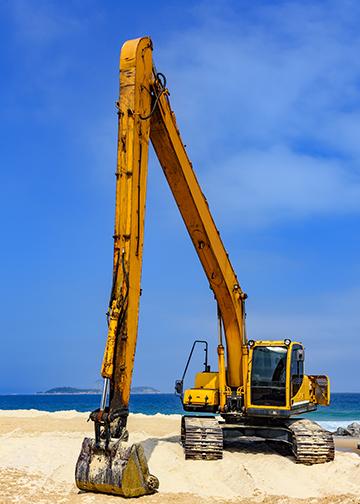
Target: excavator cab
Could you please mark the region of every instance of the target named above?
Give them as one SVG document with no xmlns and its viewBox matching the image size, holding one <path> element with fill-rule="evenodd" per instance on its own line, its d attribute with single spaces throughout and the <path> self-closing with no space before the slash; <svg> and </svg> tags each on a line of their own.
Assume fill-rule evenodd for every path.
<svg viewBox="0 0 360 504">
<path fill-rule="evenodd" d="M 287 358 L 288 348 L 285 346 L 274 346 L 270 345 L 262 346 L 259 345 L 254 348 L 252 358 L 250 396 L 251 400 L 251 404 L 259 406 L 286 406 L 286 384 Z"/>
<path fill-rule="evenodd" d="M 289 416 L 295 413 L 302 413 L 315 410 L 318 404 L 328 405 L 330 400 L 329 381 L 326 376 L 308 376 L 304 374 L 304 367 L 305 353 L 303 345 L 297 342 L 292 342 L 289 338 L 282 341 L 248 341 L 249 347 L 247 397 L 246 413 L 258 416 Z"/>
<path fill-rule="evenodd" d="M 189 412 L 218 413 L 225 417 L 234 413 L 244 416 L 269 417 L 289 417 L 294 414 L 314 411 L 318 405 L 328 405 L 330 401 L 330 387 L 328 377 L 323 375 L 317 376 L 313 375 L 307 376 L 304 372 L 305 351 L 301 343 L 287 339 L 278 341 L 248 341 L 247 372 L 247 381 L 244 387 L 236 391 L 225 385 L 226 400 L 225 407 L 221 409 L 220 398 L 221 394 L 220 385 L 220 373 L 216 371 L 210 371 L 207 361 L 208 346 L 206 342 L 197 340 L 193 345 L 181 380 L 176 380 L 175 391 L 182 399 L 184 410 Z M 194 387 L 184 390 L 184 379 L 197 342 L 205 344 L 205 366 L 204 371 L 196 373 Z"/>
</svg>

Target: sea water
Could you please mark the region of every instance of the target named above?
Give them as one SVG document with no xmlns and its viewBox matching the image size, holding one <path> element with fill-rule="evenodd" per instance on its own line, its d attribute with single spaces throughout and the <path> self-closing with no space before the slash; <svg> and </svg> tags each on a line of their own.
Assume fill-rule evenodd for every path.
<svg viewBox="0 0 360 504">
<path fill-rule="evenodd" d="M 75 394 L 53 395 L 38 394 L 34 395 L 19 395 L 4 395 L 0 396 L 0 410 L 32 409 L 52 412 L 56 411 L 73 410 L 81 412 L 89 412 L 99 407 L 100 399 L 100 395 L 96 394 Z M 327 407 L 319 407 L 317 411 L 306 415 L 307 418 L 317 421 L 326 428 L 333 431 L 339 426 L 346 426 L 350 423 L 355 421 L 360 423 L 360 393 L 333 393 L 331 397 L 331 404 Z M 167 414 L 183 414 L 182 405 L 180 399 L 173 394 L 132 394 L 130 401 L 130 411 L 133 413 L 141 413 L 151 415 L 158 413 Z"/>
</svg>

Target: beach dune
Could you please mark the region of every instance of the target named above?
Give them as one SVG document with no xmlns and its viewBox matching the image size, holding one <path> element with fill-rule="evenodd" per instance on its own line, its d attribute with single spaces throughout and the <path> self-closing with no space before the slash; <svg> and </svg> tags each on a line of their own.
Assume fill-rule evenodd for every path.
<svg viewBox="0 0 360 504">
<path fill-rule="evenodd" d="M 286 503 L 336 504 L 345 503 L 360 504 L 360 456 L 354 452 L 337 450 L 335 461 L 327 464 L 314 466 L 303 466 L 295 463 L 291 455 L 283 454 L 263 442 L 243 442 L 232 445 L 225 451 L 223 461 L 185 461 L 179 439 L 180 415 L 154 415 L 132 414 L 129 418 L 130 442 L 141 442 L 148 458 L 150 471 L 160 479 L 160 489 L 158 494 L 142 498 L 135 502 L 152 503 L 175 503 L 200 504 L 212 502 L 265 503 Z M 74 483 L 74 469 L 83 438 L 92 435 L 92 424 L 86 422 L 89 414 L 72 411 L 49 413 L 32 410 L 0 411 L 0 503 L 84 503 L 109 504 L 122 502 L 121 498 L 117 497 L 79 492 Z"/>
</svg>

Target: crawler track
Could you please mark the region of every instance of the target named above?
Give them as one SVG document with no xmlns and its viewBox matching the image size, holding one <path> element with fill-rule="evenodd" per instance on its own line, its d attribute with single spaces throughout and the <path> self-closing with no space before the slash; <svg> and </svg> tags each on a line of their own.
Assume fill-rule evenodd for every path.
<svg viewBox="0 0 360 504">
<path fill-rule="evenodd" d="M 310 465 L 324 463 L 334 460 L 334 443 L 332 434 L 324 429 L 315 422 L 305 419 L 300 419 L 298 420 L 290 420 L 287 422 L 287 426 L 292 435 L 292 450 L 298 463 Z"/>
<path fill-rule="evenodd" d="M 223 453 L 223 432 L 217 420 L 213 417 L 198 417 L 184 416 L 182 418 L 181 433 L 181 439 L 184 449 L 185 455 L 185 459 L 204 460 L 213 460 L 222 459 Z"/>
<path fill-rule="evenodd" d="M 334 460 L 334 443 L 332 434 L 324 429 L 315 422 L 305 419 L 283 421 L 282 428 L 288 437 L 286 443 L 292 451 L 295 457 L 297 463 L 308 465 L 321 464 Z M 218 421 L 213 417 L 182 416 L 181 439 L 185 454 L 185 459 L 206 460 L 212 460 L 221 459 L 223 455 L 223 431 Z M 265 439 L 270 439 L 270 434 L 260 435 Z M 259 431 L 255 434 L 259 435 Z"/>
</svg>

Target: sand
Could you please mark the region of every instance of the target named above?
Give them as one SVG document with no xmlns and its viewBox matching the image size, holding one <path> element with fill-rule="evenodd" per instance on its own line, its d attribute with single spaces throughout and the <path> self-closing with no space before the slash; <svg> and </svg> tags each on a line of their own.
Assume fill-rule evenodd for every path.
<svg viewBox="0 0 360 504">
<path fill-rule="evenodd" d="M 298 504 L 302 503 L 321 504 L 360 503 L 360 455 L 353 451 L 345 451 L 357 446 L 356 440 L 337 439 L 337 448 L 335 461 L 324 465 L 304 466 L 295 463 L 291 455 L 283 455 L 263 442 L 241 442 L 225 451 L 223 461 L 185 461 L 179 441 L 180 415 L 153 415 L 131 414 L 129 420 L 130 442 L 142 442 L 147 455 L 150 469 L 160 480 L 160 492 L 136 501 L 144 504 L 171 503 L 177 504 L 232 503 Z M 0 411 L 0 504 L 20 503 L 111 504 L 123 502 L 119 497 L 79 492 L 74 483 L 74 468 L 84 436 L 92 436 L 92 424 L 86 422 L 89 414 L 72 411 L 48 413 L 31 410 Z"/>
</svg>

